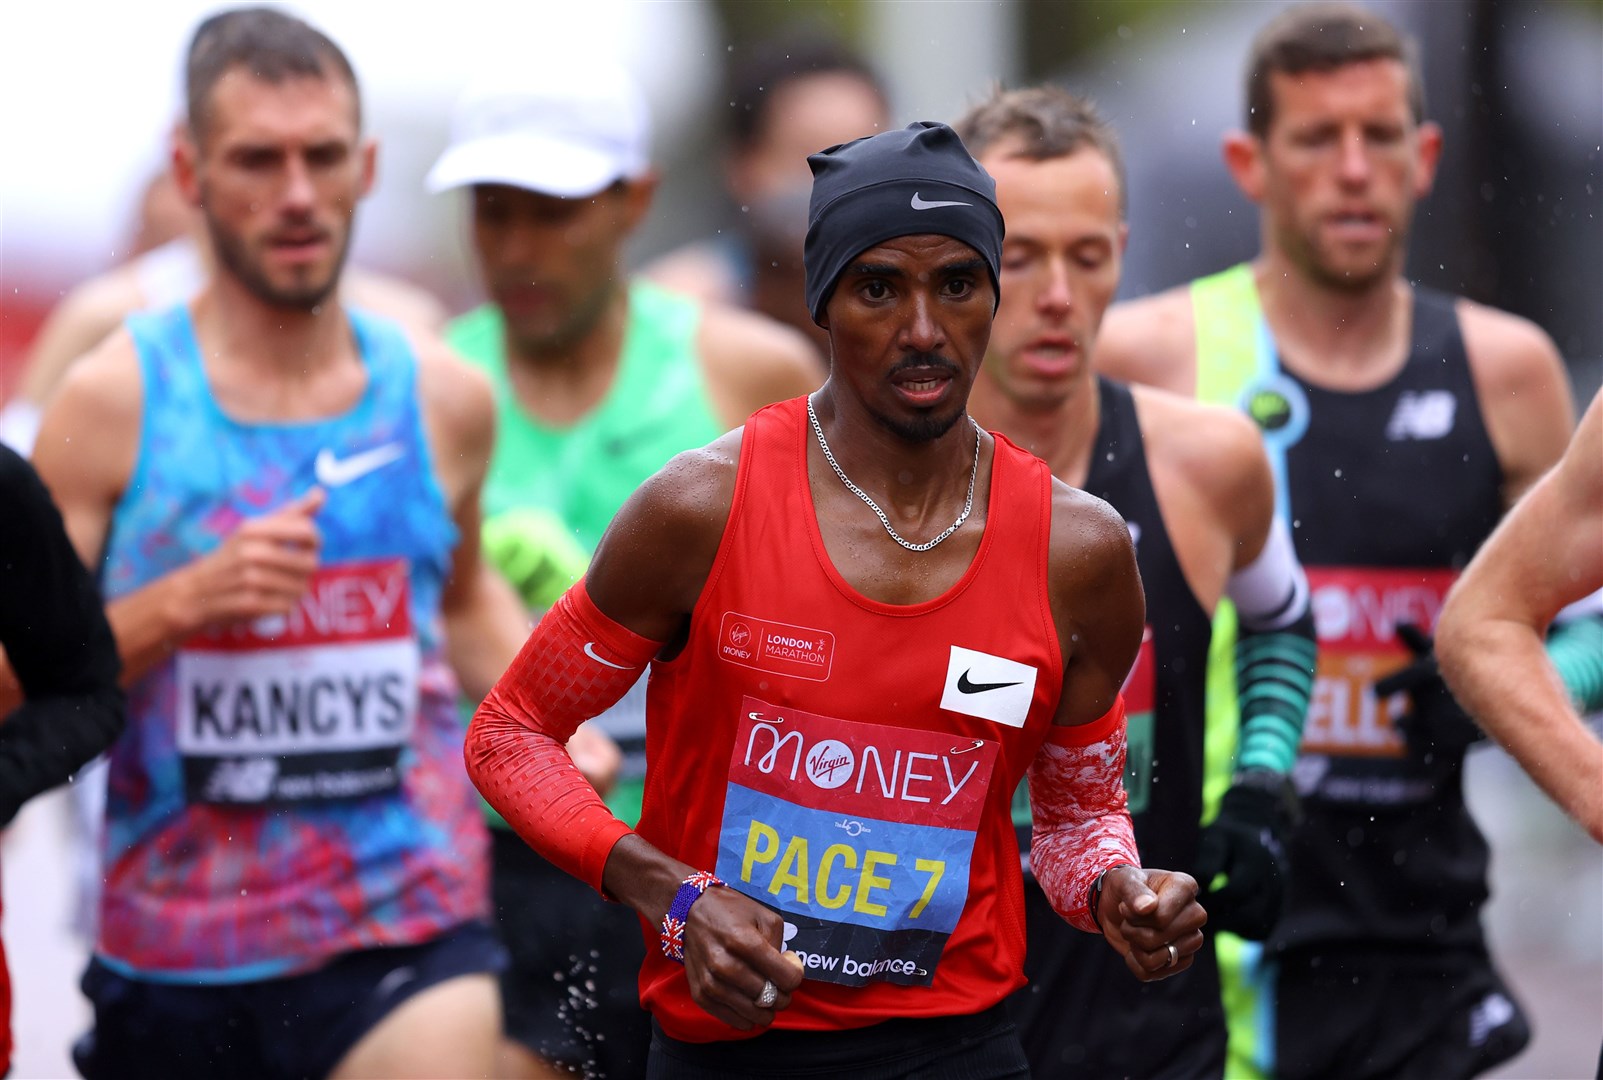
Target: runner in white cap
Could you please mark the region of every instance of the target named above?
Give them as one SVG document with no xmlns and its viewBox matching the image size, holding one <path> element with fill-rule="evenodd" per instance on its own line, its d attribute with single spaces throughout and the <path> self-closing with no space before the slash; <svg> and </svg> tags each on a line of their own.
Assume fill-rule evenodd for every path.
<svg viewBox="0 0 1603 1080">
<path fill-rule="evenodd" d="M 484 495 L 486 552 L 535 610 L 547 609 L 582 572 L 616 511 L 638 486 L 676 453 L 711 441 L 760 406 L 816 387 L 823 374 L 800 335 L 752 314 L 708 307 L 625 276 L 622 248 L 649 209 L 656 182 L 649 160 L 649 110 L 632 80 L 617 64 L 595 59 L 553 58 L 469 87 L 458 105 L 450 144 L 428 178 L 433 190 L 470 187 L 473 246 L 490 301 L 449 326 L 449 342 L 489 377 L 498 397 L 498 436 Z M 552 1065 L 611 1078 L 639 1075 L 650 1032 L 634 983 L 643 948 L 633 912 L 602 900 L 539 856 L 505 827 L 493 830 L 494 893 L 501 932 L 515 960 L 502 979 L 506 1040 L 499 1069 L 502 1076 L 545 1076 Z M 632 824 L 639 816 L 645 767 L 644 682 L 598 721 L 625 751 L 621 778 L 615 759 L 575 756 L 615 813 Z"/>
</svg>

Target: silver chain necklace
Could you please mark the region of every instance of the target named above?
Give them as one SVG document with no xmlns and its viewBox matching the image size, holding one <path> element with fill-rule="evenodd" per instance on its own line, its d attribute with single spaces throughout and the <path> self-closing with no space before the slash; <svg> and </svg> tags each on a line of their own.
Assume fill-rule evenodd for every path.
<svg viewBox="0 0 1603 1080">
<path fill-rule="evenodd" d="M 954 522 L 936 537 L 925 543 L 913 544 L 897 533 L 884 512 L 870 495 L 853 483 L 838 464 L 826 440 L 812 403 L 811 396 L 807 397 L 807 411 L 811 425 L 826 460 L 846 488 L 861 499 L 876 515 L 891 538 L 897 543 L 910 551 L 921 552 L 931 550 L 950 536 L 965 523 L 971 512 L 981 445 L 981 428 L 970 416 L 976 435 L 975 454 L 964 507 Z"/>
</svg>

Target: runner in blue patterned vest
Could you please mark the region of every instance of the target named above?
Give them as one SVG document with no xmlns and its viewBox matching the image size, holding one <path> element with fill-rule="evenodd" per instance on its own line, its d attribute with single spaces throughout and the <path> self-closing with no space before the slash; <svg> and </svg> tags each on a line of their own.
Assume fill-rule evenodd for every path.
<svg viewBox="0 0 1603 1080">
<path fill-rule="evenodd" d="M 527 623 L 512 591 L 478 559 L 478 502 L 494 428 L 490 388 L 437 342 L 342 305 L 335 294 L 357 204 L 372 184 L 375 146 L 362 136 L 356 79 L 340 49 L 320 32 L 271 8 L 225 11 L 200 25 L 189 55 L 189 125 L 174 158 L 184 196 L 203 213 L 218 257 L 214 275 L 192 302 L 131 320 L 72 370 L 43 419 L 35 455 L 81 556 L 99 569 L 129 691 L 129 730 L 111 751 L 102 928 L 84 987 L 95 1007 L 95 1029 L 78 1058 L 86 1077 L 485 1076 L 492 1068 L 499 1013 L 494 973 L 504 956 L 488 927 L 487 836 L 463 767 L 457 683 L 482 693 L 515 653 Z"/>
<path fill-rule="evenodd" d="M 959 121 L 966 143 L 995 179 L 1008 230 L 1002 258 L 1002 300 L 986 360 L 971 399 L 977 418 L 1044 458 L 1058 477 L 1111 503 L 1129 526 L 1147 599 L 1147 625 L 1142 650 L 1125 688 L 1130 736 L 1125 782 L 1142 859 L 1181 866 L 1213 887 L 1206 898 L 1210 924 L 1266 934 L 1275 920 L 1283 887 L 1279 839 L 1287 823 L 1287 780 L 1313 679 L 1313 633 L 1305 585 L 1285 528 L 1273 525 L 1274 487 L 1261 441 L 1250 423 L 1230 412 L 1157 391 L 1097 379 L 1090 366 L 1101 319 L 1118 284 L 1126 233 L 1119 152 L 1114 133 L 1088 103 L 1053 86 L 998 94 Z M 1138 984 L 1054 916 L 1037 887 L 1026 886 L 1028 987 L 1014 996 L 1013 1009 L 1035 1076 L 1219 1077 L 1225 1068 L 1225 1030 L 1211 938 L 1186 976 L 1161 983 Z M 1241 709 L 1228 711 L 1242 743 L 1237 777 L 1209 827 L 1203 828 L 1207 667 L 1213 609 L 1228 596 L 1242 615 Z M 1022 850 L 1029 850 L 1029 805 L 1015 805 Z"/>
<path fill-rule="evenodd" d="M 1098 360 L 1104 371 L 1242 408 L 1262 427 L 1283 486 L 1280 508 L 1309 572 L 1320 644 L 1319 675 L 1295 775 L 1306 819 L 1293 835 L 1287 912 L 1268 947 L 1269 965 L 1257 977 L 1274 994 L 1273 1012 L 1246 1009 L 1231 1042 L 1280 1077 L 1468 1077 L 1507 1059 L 1525 1043 L 1529 1031 L 1488 958 L 1479 916 L 1486 897 L 1487 845 L 1463 804 L 1460 769 L 1473 727 L 1417 652 L 1425 650 L 1446 589 L 1511 501 L 1560 456 L 1573 422 L 1568 382 L 1546 334 L 1506 313 L 1415 287 L 1401 276 L 1414 203 L 1429 191 L 1441 146 L 1441 131 L 1425 120 L 1415 49 L 1383 18 L 1342 4 L 1290 8 L 1260 32 L 1247 67 L 1247 131 L 1227 137 L 1224 157 L 1238 185 L 1260 208 L 1263 247 L 1257 261 L 1111 313 Z"/>
</svg>

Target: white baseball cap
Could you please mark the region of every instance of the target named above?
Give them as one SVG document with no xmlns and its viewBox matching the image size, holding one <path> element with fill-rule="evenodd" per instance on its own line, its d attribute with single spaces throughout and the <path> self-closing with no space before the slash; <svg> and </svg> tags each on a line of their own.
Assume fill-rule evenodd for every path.
<svg viewBox="0 0 1603 1080">
<path fill-rule="evenodd" d="M 649 167 L 650 119 L 644 97 L 630 75 L 614 61 L 592 58 L 531 64 L 518 73 L 482 79 L 469 86 L 458 101 L 452 120 L 450 143 L 425 180 L 431 193 L 479 183 L 507 184 L 566 199 L 592 195 L 620 179 L 641 176 Z"/>
</svg>

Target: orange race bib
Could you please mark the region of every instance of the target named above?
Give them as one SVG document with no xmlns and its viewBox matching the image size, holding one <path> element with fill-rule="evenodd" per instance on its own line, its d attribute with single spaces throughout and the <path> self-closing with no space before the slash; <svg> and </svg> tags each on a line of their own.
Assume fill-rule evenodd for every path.
<svg viewBox="0 0 1603 1080">
<path fill-rule="evenodd" d="M 1444 599 L 1458 572 L 1442 568 L 1421 569 L 1307 567 L 1318 642 L 1317 677 L 1301 744 L 1302 753 L 1347 757 L 1402 758 L 1406 746 L 1395 721 L 1409 710 L 1409 697 L 1402 692 L 1379 700 L 1372 689 L 1375 682 L 1412 662 L 1413 654 L 1394 632 L 1399 623 L 1411 623 L 1433 633 Z"/>
</svg>

